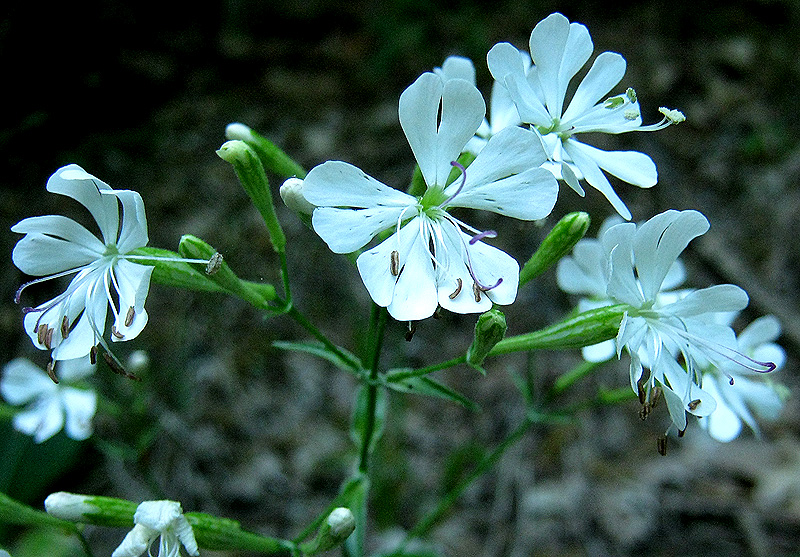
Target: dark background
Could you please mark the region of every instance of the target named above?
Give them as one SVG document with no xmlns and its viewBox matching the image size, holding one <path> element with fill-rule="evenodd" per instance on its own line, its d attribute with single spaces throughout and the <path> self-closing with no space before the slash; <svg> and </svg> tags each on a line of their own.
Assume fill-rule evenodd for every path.
<svg viewBox="0 0 800 557">
<path fill-rule="evenodd" d="M 790 1 L 690 2 L 454 2 L 445 4 L 422 0 L 273 2 L 232 0 L 210 3 L 94 2 L 50 5 L 22 1 L 2 8 L 0 55 L 5 108 L 0 136 L 0 228 L 6 230 L 23 217 L 73 210 L 43 189 L 48 176 L 61 165 L 76 162 L 114 187 L 138 190 L 146 201 L 151 245 L 175 250 L 181 233 L 198 234 L 219 249 L 241 277 L 278 283 L 277 265 L 260 221 L 227 165 L 216 156 L 227 122 L 242 121 L 269 137 L 307 168 L 329 159 L 347 160 L 388 184 L 403 188 L 415 164 L 396 119 L 397 99 L 406 85 L 453 53 L 473 58 L 481 90 L 490 91 L 484 53 L 499 40 L 524 48 L 535 23 L 555 10 L 588 26 L 597 52 L 618 51 L 629 61 L 620 89 L 636 87 L 646 123 L 658 120 L 658 106 L 680 108 L 688 122 L 658 133 L 595 139 L 596 146 L 647 151 L 659 166 L 659 184 L 650 191 L 614 183 L 638 221 L 670 208 L 701 210 L 713 228 L 685 254 L 692 287 L 732 281 L 751 293 L 751 305 L 738 326 L 769 312 L 781 318 L 789 359 L 778 379 L 796 389 L 800 331 L 797 254 L 800 159 L 798 141 L 799 5 Z M 138 339 L 117 349 L 122 358 L 138 347 L 148 351 L 151 364 L 138 385 L 100 369 L 100 390 L 118 406 L 97 417 L 95 441 L 79 446 L 62 437 L 36 448 L 9 430 L 4 434 L 2 488 L 38 506 L 47 492 L 62 489 L 143 499 L 165 497 L 181 500 L 185 509 L 223 514 L 263 533 L 292 537 L 334 496 L 354 457 L 347 431 L 354 383 L 328 364 L 270 348 L 272 340 L 307 338 L 286 319 L 265 320 L 237 301 L 152 286 L 147 306 L 152 321 Z M 535 430 L 466 495 L 451 518 L 435 531 L 434 542 L 447 555 L 790 555 L 800 543 L 800 450 L 797 402 L 790 399 L 779 423 L 765 425 L 762 440 L 747 432 L 730 445 L 710 442 L 696 425 L 661 458 L 653 440 L 668 426 L 664 407 L 642 424 L 633 404 L 587 413 L 579 425 Z M 478 414 L 428 400 L 392 397 L 387 433 L 376 456 L 392 464 L 374 477 L 372 549 L 407 527 L 481 455 L 519 423 L 524 408 L 506 371 L 533 366 L 544 385 L 579 360 L 576 354 L 544 354 L 493 361 L 485 380 L 469 369 L 452 369 L 440 377 L 482 403 Z M 337 342 L 358 352 L 370 305 L 355 270 L 279 206 L 290 244 L 290 265 L 297 303 Z M 424 365 L 457 355 L 468 346 L 475 317 L 450 315 L 421 323 L 413 343 L 404 343 L 400 323 L 389 326 L 383 366 Z M 554 215 L 543 225 L 500 220 L 498 245 L 524 261 L 556 219 L 572 209 L 590 210 L 596 227 L 612 208 L 593 191 L 583 200 L 563 187 Z M 525 289 L 507 313 L 512 334 L 543 326 L 563 316 L 573 302 L 558 291 L 551 272 Z M 7 257 L 2 270 L 0 317 L 2 362 L 22 354 L 46 364 L 21 330 L 19 308 L 10 301 L 23 278 Z M 626 386 L 625 360 L 585 386 Z M 118 544 L 124 533 L 88 530 L 98 554 Z M 38 302 L 59 289 L 45 285 L 25 294 Z M 18 235 L 0 234 L 4 253 L 10 254 Z M 475 214 L 469 222 L 487 228 L 493 217 Z"/>
</svg>

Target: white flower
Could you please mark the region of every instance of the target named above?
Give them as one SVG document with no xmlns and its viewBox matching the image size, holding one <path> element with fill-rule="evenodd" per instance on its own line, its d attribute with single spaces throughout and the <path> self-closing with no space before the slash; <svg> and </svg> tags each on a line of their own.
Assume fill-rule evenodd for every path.
<svg viewBox="0 0 800 557">
<path fill-rule="evenodd" d="M 349 253 L 364 247 L 377 233 L 392 229 L 395 233 L 358 257 L 357 266 L 372 299 L 400 321 L 420 320 L 431 316 L 438 306 L 459 313 L 483 312 L 494 304 L 509 304 L 516 298 L 519 266 L 511 256 L 480 241 L 494 232 L 479 232 L 448 214 L 448 208 L 459 207 L 482 209 L 525 220 L 541 219 L 551 211 L 557 196 L 557 184 L 550 173 L 538 167 L 546 158 L 534 134 L 519 127 L 506 128 L 492 138 L 462 175 L 450 184 L 448 180 L 454 163 L 485 117 L 485 105 L 479 91 L 465 79 L 443 79 L 432 73 L 425 73 L 402 93 L 399 104 L 399 119 L 428 187 L 420 199 L 384 185 L 350 164 L 331 160 L 312 169 L 303 182 L 303 194 L 316 207 L 312 219 L 314 229 L 335 253 Z"/>
<path fill-rule="evenodd" d="M 178 502 L 163 500 L 161 501 L 145 501 L 138 506 L 134 516 L 135 526 L 126 536 L 118 548 L 112 553 L 112 557 L 138 557 L 144 554 L 152 555 L 149 548 L 156 538 L 160 537 L 158 557 L 176 557 L 180 555 L 180 548 L 182 544 L 189 555 L 195 556 L 200 555 L 191 525 L 183 515 L 182 507 Z"/>
<path fill-rule="evenodd" d="M 765 380 L 763 375 L 757 374 L 740 366 L 731 365 L 721 370 L 708 366 L 703 371 L 702 386 L 717 399 L 717 409 L 700 423 L 712 437 L 722 442 L 731 441 L 739 435 L 745 422 L 757 435 L 759 431 L 755 416 L 768 420 L 776 420 L 783 406 L 779 386 Z M 785 351 L 774 342 L 780 334 L 780 324 L 774 316 L 766 316 L 755 320 L 737 337 L 739 351 L 756 360 L 773 362 L 777 370 L 781 368 L 785 360 Z"/>
<path fill-rule="evenodd" d="M 747 294 L 740 288 L 730 284 L 714 286 L 673 295 L 663 295 L 662 289 L 680 254 L 691 240 L 705 233 L 709 227 L 707 219 L 697 211 L 678 211 L 670 210 L 655 216 L 640 226 L 628 222 L 608 228 L 601 240 L 611 263 L 607 293 L 612 302 L 628 305 L 616 341 L 618 356 L 624 348 L 631 356 L 630 377 L 632 387 L 644 402 L 649 400 L 657 382 L 663 390 L 673 421 L 680 432 L 685 428 L 685 411 L 700 416 L 708 415 L 716 405 L 714 397 L 699 387 L 701 364 L 707 361 L 721 370 L 732 364 L 754 372 L 762 373 L 774 370 L 776 364 L 756 360 L 738 351 L 733 330 L 716 322 L 719 314 L 742 310 L 748 303 Z M 649 378 L 644 376 L 644 366 L 651 370 Z M 677 361 L 683 359 L 685 370 Z"/>
<path fill-rule="evenodd" d="M 571 80 L 588 60 L 594 48 L 586 26 L 573 22 L 556 12 L 537 24 L 531 34 L 529 45 L 533 66 L 527 69 L 520 59 L 520 52 L 509 43 L 500 43 L 494 46 L 487 55 L 488 66 L 495 79 L 506 87 L 517 108 L 520 118 L 539 134 L 551 161 L 547 166 L 557 178 L 564 179 L 579 195 L 585 193 L 577 180 L 584 179 L 606 197 L 621 216 L 630 220 L 630 212 L 615 192 L 603 172 L 607 172 L 626 182 L 642 187 L 652 187 L 657 181 L 656 167 L 648 155 L 632 151 L 603 151 L 576 140 L 576 134 L 594 132 L 617 134 L 630 131 L 653 131 L 682 120 L 684 116 L 677 111 L 660 109 L 665 118 L 658 124 L 643 127 L 638 102 L 633 89 L 601 101 L 621 80 L 626 70 L 626 61 L 618 53 L 604 52 L 597 57 L 575 92 L 568 106 L 564 108 L 566 92 Z"/>
<path fill-rule="evenodd" d="M 97 404 L 97 394 L 92 390 L 70 386 L 84 379 L 94 372 L 94 366 L 90 364 L 88 357 L 61 361 L 57 367 L 59 383 L 55 383 L 45 372 L 27 359 L 17 358 L 5 365 L 0 383 L 0 392 L 6 401 L 14 405 L 27 405 L 25 409 L 13 416 L 13 427 L 24 434 L 33 436 L 35 442 L 40 443 L 50 438 L 63 428 L 69 437 L 76 440 L 84 440 L 92 435 L 91 421 L 95 413 Z"/>
<path fill-rule="evenodd" d="M 44 277 L 25 284 L 17 293 L 17 302 L 25 286 L 77 272 L 65 291 L 55 298 L 34 308 L 25 308 L 24 327 L 36 347 L 52 351 L 52 360 L 69 360 L 87 355 L 98 342 L 106 345 L 103 339 L 108 306 L 113 314 L 112 341 L 130 340 L 140 333 L 148 319 L 144 306 L 153 267 L 130 262 L 129 252 L 147 244 L 148 238 L 144 207 L 140 194 L 127 190 L 115 190 L 74 164 L 59 169 L 48 179 L 47 190 L 70 197 L 85 206 L 96 220 L 102 237 L 98 238 L 83 226 L 65 216 L 55 215 L 27 218 L 12 227 L 12 231 L 26 234 L 13 249 L 13 263 L 27 275 Z"/>
<path fill-rule="evenodd" d="M 493 82 L 488 118 L 484 118 L 474 137 L 469 140 L 464 148 L 464 151 L 477 155 L 491 137 L 506 127 L 518 126 L 522 123 L 515 105 L 506 88 L 497 81 Z M 471 83 L 476 84 L 475 70 L 472 61 L 467 58 L 455 56 L 450 56 L 444 62 L 441 68 L 434 68 L 434 72 L 444 80 L 458 78 L 463 79 Z M 530 57 L 527 53 L 521 52 L 520 57 L 526 70 L 531 66 Z"/>
</svg>

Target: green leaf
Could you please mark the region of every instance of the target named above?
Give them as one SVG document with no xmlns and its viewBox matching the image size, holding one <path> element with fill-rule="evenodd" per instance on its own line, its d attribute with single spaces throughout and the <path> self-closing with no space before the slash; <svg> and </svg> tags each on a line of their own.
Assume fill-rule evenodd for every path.
<svg viewBox="0 0 800 557">
<path fill-rule="evenodd" d="M 386 378 L 386 386 L 391 389 L 398 392 L 416 394 L 437 397 L 454 402 L 474 411 L 480 411 L 480 406 L 462 394 L 428 377 L 414 377 L 406 378 L 396 381 L 392 381 L 392 374 L 406 374 L 410 369 L 397 369 L 393 373 L 389 373 Z"/>
<path fill-rule="evenodd" d="M 382 435 L 384 429 L 387 406 L 387 397 L 384 389 L 372 387 L 369 385 L 362 385 L 356 400 L 354 408 L 351 432 L 351 437 L 358 447 L 363 447 L 365 435 L 370 435 L 369 441 L 369 445 L 367 449 L 370 454 L 373 450 L 375 445 Z M 368 431 L 370 422 L 369 417 L 369 391 L 374 388 L 375 396 L 374 419 L 372 422 L 371 431 Z"/>
<path fill-rule="evenodd" d="M 342 360 L 341 357 L 327 349 L 322 343 L 316 342 L 275 341 L 271 344 L 277 348 L 290 351 L 302 352 L 314 355 L 330 362 L 335 365 L 339 369 L 350 372 L 360 378 L 362 374 L 354 370 L 350 364 Z M 355 362 L 359 363 L 360 368 L 361 364 L 357 357 L 341 347 L 337 347 L 341 352 Z"/>
</svg>

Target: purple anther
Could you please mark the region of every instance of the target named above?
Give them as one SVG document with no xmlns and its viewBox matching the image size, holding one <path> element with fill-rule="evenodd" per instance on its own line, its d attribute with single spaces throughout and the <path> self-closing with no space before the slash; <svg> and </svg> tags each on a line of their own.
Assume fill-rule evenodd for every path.
<svg viewBox="0 0 800 557">
<path fill-rule="evenodd" d="M 459 168 L 462 174 L 462 179 L 461 183 L 455 193 L 448 198 L 439 205 L 439 207 L 443 207 L 450 202 L 460 193 L 464 186 L 466 181 L 466 171 L 465 167 L 456 161 L 451 161 L 451 166 Z"/>
<path fill-rule="evenodd" d="M 482 240 L 485 238 L 496 238 L 498 234 L 493 230 L 488 230 L 479 233 L 474 236 L 469 240 L 469 245 L 473 245 L 477 242 Z"/>
</svg>

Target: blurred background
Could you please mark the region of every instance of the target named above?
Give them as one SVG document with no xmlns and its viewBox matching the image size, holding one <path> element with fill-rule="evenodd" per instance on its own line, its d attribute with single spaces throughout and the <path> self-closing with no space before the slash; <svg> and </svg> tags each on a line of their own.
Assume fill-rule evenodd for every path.
<svg viewBox="0 0 800 557">
<path fill-rule="evenodd" d="M 788 362 L 777 378 L 795 392 L 778 421 L 725 445 L 710 440 L 696 424 L 661 458 L 654 441 L 669 425 L 664 406 L 642 423 L 636 402 L 581 414 L 579 425 L 534 429 L 466 494 L 429 540 L 444 555 L 792 555 L 800 545 L 800 455 L 797 360 L 800 343 L 798 248 L 800 203 L 798 122 L 800 62 L 800 4 L 793 1 L 573 2 L 387 0 L 378 2 L 224 0 L 200 3 L 90 1 L 49 5 L 16 1 L 0 7 L 0 59 L 6 103 L 0 137 L 2 271 L 0 275 L 0 363 L 25 355 L 43 367 L 48 359 L 24 336 L 12 294 L 25 279 L 9 260 L 17 239 L 8 228 L 26 216 L 61 213 L 86 217 L 43 187 L 58 167 L 75 162 L 113 186 L 140 191 L 146 205 L 151 245 L 174 250 L 184 232 L 200 236 L 216 247 L 241 277 L 279 284 L 278 269 L 261 221 L 227 165 L 215 155 L 228 123 L 240 120 L 267 136 L 307 168 L 332 158 L 351 162 L 385 183 L 404 188 L 415 164 L 397 120 L 397 97 L 407 85 L 454 53 L 473 59 L 480 87 L 487 96 L 492 82 L 484 60 L 489 47 L 503 40 L 525 49 L 532 26 L 555 10 L 589 27 L 597 53 L 616 50 L 628 60 L 628 72 L 616 92 L 636 88 L 646 124 L 659 120 L 658 106 L 680 108 L 688 121 L 655 134 L 632 134 L 589 141 L 600 147 L 646 151 L 659 167 L 659 185 L 648 191 L 615 182 L 616 190 L 640 222 L 668 208 L 701 210 L 711 221 L 711 231 L 691 245 L 685 256 L 691 287 L 730 282 L 745 287 L 752 299 L 737 328 L 769 312 L 782 322 Z M 61 490 L 143 499 L 180 499 L 185 510 L 219 513 L 267 535 L 292 537 L 328 504 L 351 469 L 355 450 L 347 434 L 355 381 L 326 362 L 273 349 L 272 341 L 308 337 L 287 319 L 265 320 L 241 301 L 153 286 L 147 301 L 150 324 L 134 342 L 115 346 L 121 359 L 144 349 L 150 361 L 135 384 L 101 367 L 95 381 L 110 403 L 100 408 L 92 440 L 79 444 L 60 435 L 39 446 L 2 423 L 0 490 L 39 508 L 46 493 Z M 480 413 L 422 398 L 390 397 L 387 429 L 377 453 L 371 509 L 370 549 L 387 548 L 523 418 L 524 406 L 508 374 L 530 368 L 544 387 L 580 360 L 579 353 L 539 353 L 489 361 L 485 378 L 462 366 L 438 375 L 482 405 Z M 370 302 L 355 270 L 280 205 L 279 212 L 290 242 L 289 262 L 296 302 L 336 342 L 359 353 Z M 461 354 L 471 340 L 474 316 L 445 315 L 422 322 L 412 343 L 403 341 L 404 324 L 389 324 L 383 368 L 427 365 Z M 555 211 L 545 223 L 495 222 L 489 214 L 468 215 L 471 225 L 503 231 L 495 244 L 524 261 L 557 219 L 570 210 L 588 210 L 593 218 L 592 236 L 612 207 L 592 189 L 583 200 L 563 187 Z M 523 289 L 507 313 L 510 335 L 541 327 L 562 317 L 576 302 L 558 291 L 552 271 Z M 80 554 L 67 541 L 0 525 L 0 543 L 22 555 Z M 583 394 L 628 384 L 625 358 L 585 382 Z M 111 553 L 125 532 L 87 528 L 87 536 L 97 555 Z M 26 290 L 27 305 L 51 298 L 63 285 L 50 284 Z"/>
</svg>

